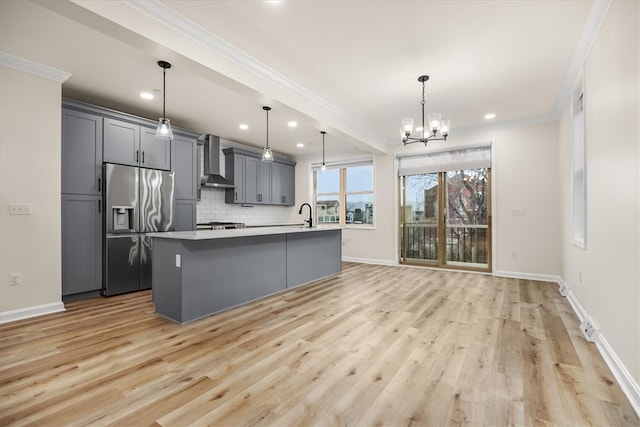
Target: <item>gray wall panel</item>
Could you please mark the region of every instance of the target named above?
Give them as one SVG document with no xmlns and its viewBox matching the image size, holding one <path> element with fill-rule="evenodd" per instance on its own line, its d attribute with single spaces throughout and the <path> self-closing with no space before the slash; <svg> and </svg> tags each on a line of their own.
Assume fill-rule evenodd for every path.
<svg viewBox="0 0 640 427">
<path fill-rule="evenodd" d="M 308 233 L 297 233 L 287 234 L 287 288 L 293 287 L 337 273 L 341 271 L 341 230 L 327 230 L 327 231 Z"/>
<path fill-rule="evenodd" d="M 156 311 L 164 316 L 177 321 L 181 323 L 185 322 L 182 315 L 182 269 L 175 266 L 176 254 L 182 255 L 182 242 L 173 240 L 163 239 L 153 239 L 153 247 L 152 280 L 153 284 L 152 293 L 153 301 L 156 305 Z"/>
<path fill-rule="evenodd" d="M 286 277 L 285 265 L 286 261 L 286 242 L 285 235 L 272 235 L 198 241 L 186 241 L 183 269 L 183 321 L 193 320 L 285 289 Z"/>
</svg>

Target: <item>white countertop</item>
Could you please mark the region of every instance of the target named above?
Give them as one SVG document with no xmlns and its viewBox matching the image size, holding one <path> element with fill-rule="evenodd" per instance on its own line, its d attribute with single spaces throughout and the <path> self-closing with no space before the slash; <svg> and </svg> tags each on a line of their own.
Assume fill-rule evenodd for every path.
<svg viewBox="0 0 640 427">
<path fill-rule="evenodd" d="M 188 231 L 172 232 L 148 233 L 147 236 L 158 238 L 185 240 L 202 240 L 219 239 L 241 237 L 269 235 L 284 234 L 303 233 L 327 231 L 340 229 L 340 227 L 325 226 L 317 228 L 286 226 L 258 227 L 239 229 L 217 230 L 208 230 Z"/>
</svg>

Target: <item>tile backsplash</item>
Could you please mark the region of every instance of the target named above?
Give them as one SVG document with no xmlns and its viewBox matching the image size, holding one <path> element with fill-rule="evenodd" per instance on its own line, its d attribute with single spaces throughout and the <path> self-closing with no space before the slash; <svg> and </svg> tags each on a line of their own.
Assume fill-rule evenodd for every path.
<svg viewBox="0 0 640 427">
<path fill-rule="evenodd" d="M 221 189 L 217 189 L 203 188 L 201 192 L 201 199 L 197 205 L 197 223 L 203 223 L 214 221 L 242 222 L 248 225 L 263 225 L 288 223 L 295 207 L 250 205 L 246 206 L 225 203 L 225 191 Z M 301 217 L 300 222 L 305 218 Z"/>
</svg>

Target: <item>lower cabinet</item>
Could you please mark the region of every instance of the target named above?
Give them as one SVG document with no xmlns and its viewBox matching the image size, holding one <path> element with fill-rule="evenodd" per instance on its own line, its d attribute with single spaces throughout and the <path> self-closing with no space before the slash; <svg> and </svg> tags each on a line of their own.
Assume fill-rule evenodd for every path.
<svg viewBox="0 0 640 427">
<path fill-rule="evenodd" d="M 102 289 L 102 197 L 98 196 L 67 194 L 62 194 L 62 292 L 63 296 L 98 290 Z"/>
<path fill-rule="evenodd" d="M 197 200 L 176 200 L 175 205 L 175 231 L 195 231 L 196 229 Z"/>
</svg>

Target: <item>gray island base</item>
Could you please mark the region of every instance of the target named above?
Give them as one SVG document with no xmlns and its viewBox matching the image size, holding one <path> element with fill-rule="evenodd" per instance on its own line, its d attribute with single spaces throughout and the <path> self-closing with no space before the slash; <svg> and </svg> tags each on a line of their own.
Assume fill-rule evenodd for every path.
<svg viewBox="0 0 640 427">
<path fill-rule="evenodd" d="M 183 324 L 298 286 L 339 273 L 341 269 L 341 229 L 277 227 L 212 231 L 153 233 L 152 292 L 157 314 Z"/>
</svg>

